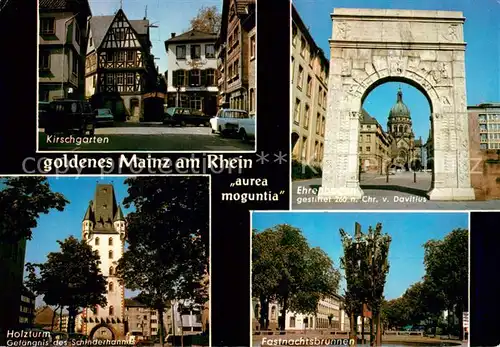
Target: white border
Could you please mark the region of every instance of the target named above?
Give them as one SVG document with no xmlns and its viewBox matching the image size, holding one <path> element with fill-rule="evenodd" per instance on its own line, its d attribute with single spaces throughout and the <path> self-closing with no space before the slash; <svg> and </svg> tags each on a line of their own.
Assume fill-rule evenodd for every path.
<svg viewBox="0 0 500 347">
<path fill-rule="evenodd" d="M 36 40 L 37 44 L 36 77 L 37 81 L 36 94 L 36 149 L 35 153 L 62 153 L 66 154 L 75 152 L 85 154 L 117 153 L 124 154 L 128 153 L 133 154 L 152 153 L 175 154 L 173 153 L 187 154 L 185 153 L 192 154 L 196 153 L 205 154 L 253 154 L 257 153 L 257 141 L 258 123 L 257 119 L 258 103 L 258 86 L 257 82 L 258 68 L 258 19 L 257 0 L 255 0 L 255 39 L 256 45 L 254 62 L 255 66 L 255 125 L 254 148 L 253 150 L 241 151 L 203 151 L 199 150 L 195 151 L 170 151 L 166 150 L 150 151 L 151 150 L 121 151 L 117 150 L 111 151 L 103 151 L 99 150 L 91 151 L 80 151 L 72 149 L 71 151 L 63 151 L 39 150 L 39 87 L 39 78 L 38 67 L 40 46 L 39 41 L 40 22 L 39 9 L 39 0 L 37 0 L 37 25 Z M 247 88 L 247 102 L 249 97 L 249 91 Z M 223 0 L 221 10 L 223 9 L 224 4 L 224 0 Z"/>
<path fill-rule="evenodd" d="M 471 243 L 471 211 L 449 210 L 436 211 L 428 210 L 430 211 L 420 210 L 384 210 L 380 211 L 374 210 L 297 210 L 250 210 L 250 249 L 249 253 L 250 267 L 250 316 L 250 346 L 253 347 L 253 331 L 252 320 L 253 316 L 252 289 L 252 243 L 253 217 L 254 213 L 260 214 L 273 213 L 293 214 L 302 213 L 319 213 L 342 214 L 348 213 L 369 214 L 386 214 L 395 213 L 399 214 L 410 213 L 416 213 L 427 214 L 425 213 L 438 214 L 450 213 L 459 214 L 467 214 L 468 221 L 467 226 L 468 224 L 468 308 L 469 316 L 471 308 L 470 306 L 471 288 L 470 283 L 471 275 L 470 277 L 471 267 L 471 251 L 470 247 Z M 470 318 L 469 320 L 469 325 L 467 342 L 467 346 L 470 346 Z M 488 211 L 491 212 L 499 212 L 497 211 Z"/>
<path fill-rule="evenodd" d="M 211 191 L 212 179 L 210 174 L 189 174 L 183 175 L 161 174 L 155 175 L 143 174 L 121 175 L 103 175 L 99 174 L 77 175 L 65 175 L 49 174 L 45 175 L 37 174 L 27 174 L 21 175 L 18 174 L 14 175 L 0 175 L 0 177 L 24 177 L 28 176 L 35 177 L 54 177 L 62 179 L 77 179 L 91 177 L 99 177 L 103 179 L 138 177 L 184 177 L 189 176 L 208 177 L 209 203 L 209 255 L 208 253 L 209 261 L 209 286 L 208 290 L 209 298 L 209 303 L 208 307 L 209 311 L 209 347 L 213 346 L 212 345 L 212 283 L 211 279 L 212 269 L 212 201 L 212 189 Z"/>
</svg>

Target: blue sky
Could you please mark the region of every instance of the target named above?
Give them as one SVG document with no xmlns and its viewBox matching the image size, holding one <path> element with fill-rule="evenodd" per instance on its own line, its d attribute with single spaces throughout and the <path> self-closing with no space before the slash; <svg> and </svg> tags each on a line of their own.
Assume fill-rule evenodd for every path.
<svg viewBox="0 0 500 347">
<path fill-rule="evenodd" d="M 383 8 L 425 10 L 443 10 L 462 11 L 466 19 L 464 27 L 465 42 L 467 42 L 466 61 L 467 101 L 469 105 L 474 105 L 484 102 L 500 102 L 500 0 L 403 0 L 398 1 L 392 0 L 293 0 L 294 5 L 318 46 L 322 48 L 328 59 L 330 52 L 328 41 L 332 34 L 332 23 L 330 15 L 335 7 L 354 8 Z M 429 104 L 419 91 L 408 85 L 403 84 L 404 101 L 412 113 L 413 127 L 416 137 L 422 136 L 423 141 L 427 139 L 429 128 Z M 367 98 L 364 107 L 385 129 L 388 113 L 395 101 L 399 83 L 386 83 L 375 89 Z"/>
<path fill-rule="evenodd" d="M 33 229 L 33 235 L 32 240 L 28 241 L 27 246 L 25 262 L 40 263 L 45 262 L 48 253 L 61 251 L 56 240 L 63 240 L 72 235 L 81 240 L 81 224 L 90 200 L 94 200 L 95 189 L 97 183 L 113 183 L 114 185 L 116 198 L 118 203 L 122 204 L 124 198 L 128 195 L 127 191 L 128 185 L 124 184 L 125 177 L 79 177 L 75 178 L 71 177 L 49 177 L 48 180 L 52 191 L 62 193 L 70 203 L 66 207 L 64 211 L 60 212 L 56 210 L 52 210 L 49 214 L 43 215 L 39 218 L 37 228 Z M 133 210 L 133 206 L 127 209 L 122 206 L 123 211 L 125 215 Z M 41 305 L 40 298 L 36 304 Z"/>
<path fill-rule="evenodd" d="M 142 19 L 145 15 L 145 10 L 147 5 L 147 17 L 151 23 L 160 26 L 157 28 L 150 28 L 150 38 L 153 46 L 152 52 L 156 58 L 161 58 L 155 61 L 159 68 L 159 72 L 164 73 L 167 68 L 167 57 L 164 44 L 164 41 L 170 38 L 170 33 L 181 34 L 189 29 L 191 18 L 195 17 L 202 6 L 217 6 L 220 12 L 222 8 L 222 0 L 122 0 L 123 4 L 123 9 L 128 19 L 132 20 L 137 19 Z M 108 15 L 113 15 L 120 7 L 121 0 L 89 0 L 92 13 L 93 16 Z"/>
<path fill-rule="evenodd" d="M 455 228 L 468 228 L 468 213 L 462 213 L 355 213 L 337 213 L 317 212 L 311 213 L 291 212 L 275 212 L 265 213 L 253 212 L 252 227 L 260 231 L 278 224 L 288 224 L 301 229 L 311 247 L 319 247 L 327 253 L 334 262 L 336 267 L 340 268 L 340 258 L 343 254 L 339 231 L 342 227 L 348 234 L 354 235 L 354 223 L 357 222 L 361 224 L 363 232 L 367 232 L 369 225 L 375 227 L 378 222 L 382 223 L 382 231 L 389 234 L 392 238 L 389 255 L 390 269 L 387 280 L 384 294 L 387 300 L 400 297 L 410 285 L 420 280 L 425 273 L 423 262 L 424 256 L 423 244 L 431 239 L 441 239 Z M 340 294 L 344 294 L 345 281 L 342 281 Z"/>
</svg>

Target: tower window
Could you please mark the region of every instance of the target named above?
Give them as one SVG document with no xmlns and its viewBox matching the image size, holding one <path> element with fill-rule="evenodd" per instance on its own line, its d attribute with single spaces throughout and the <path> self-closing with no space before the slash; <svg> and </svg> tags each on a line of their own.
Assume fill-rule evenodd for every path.
<svg viewBox="0 0 500 347">
<path fill-rule="evenodd" d="M 109 308 L 109 315 L 112 316 L 114 315 L 114 308 L 115 307 L 111 306 Z"/>
<path fill-rule="evenodd" d="M 98 236 L 95 240 L 95 245 L 98 246 L 99 245 L 99 241 L 100 241 Z"/>
<path fill-rule="evenodd" d="M 110 237 L 108 241 L 108 245 L 111 246 L 113 245 L 113 239 Z"/>
<path fill-rule="evenodd" d="M 113 276 L 114 275 L 114 271 L 113 267 L 110 267 L 109 270 L 109 276 Z"/>
<path fill-rule="evenodd" d="M 109 292 L 113 292 L 113 288 L 114 290 L 113 286 L 113 282 L 110 282 L 109 285 L 109 289 L 108 290 Z"/>
<path fill-rule="evenodd" d="M 109 259 L 113 259 L 113 251 L 109 251 L 108 255 Z"/>
</svg>

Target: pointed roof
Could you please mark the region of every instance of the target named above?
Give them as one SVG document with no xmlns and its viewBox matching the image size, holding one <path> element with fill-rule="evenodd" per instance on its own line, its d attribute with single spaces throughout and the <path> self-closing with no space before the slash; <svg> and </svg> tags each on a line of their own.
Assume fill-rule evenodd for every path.
<svg viewBox="0 0 500 347">
<path fill-rule="evenodd" d="M 117 210 L 117 211 L 114 217 L 114 221 L 124 221 L 125 219 L 120 205 L 119 207 L 118 205 Z"/>
<path fill-rule="evenodd" d="M 42 12 L 63 11 L 78 12 L 86 15 L 91 13 L 90 5 L 88 0 L 39 0 L 39 10 Z"/>
<path fill-rule="evenodd" d="M 215 42 L 218 36 L 217 33 L 212 33 L 195 30 L 191 30 L 176 36 L 172 37 L 164 42 L 166 43 L 164 44 L 172 43 L 187 42 L 191 41 L 196 42 L 209 41 L 213 41 Z"/>
<path fill-rule="evenodd" d="M 94 218 L 93 213 L 93 207 L 92 209 L 93 202 L 91 201 L 89 201 L 89 205 L 84 216 L 83 221 L 89 221 L 87 220 L 93 221 Z"/>
<path fill-rule="evenodd" d="M 84 220 L 91 220 L 94 224 L 93 232 L 96 233 L 102 232 L 103 233 L 117 233 L 112 222 L 119 220 L 124 220 L 123 213 L 117 203 L 114 188 L 112 184 L 97 184 L 94 199 L 90 203 L 84 218 Z"/>
<path fill-rule="evenodd" d="M 400 117 L 410 118 L 410 112 L 408 108 L 403 102 L 403 94 L 401 89 L 400 87 L 397 93 L 397 99 L 396 103 L 391 109 L 389 114 L 389 118 Z"/>
<path fill-rule="evenodd" d="M 149 30 L 149 20 L 129 20 L 125 14 L 122 9 L 119 9 L 115 15 L 97 16 L 93 16 L 90 20 L 90 30 L 92 34 L 92 38 L 94 42 L 94 46 L 98 49 L 102 43 L 113 21 L 118 15 L 120 13 L 122 13 L 124 17 L 130 24 L 132 28 L 138 35 L 143 36 L 148 35 Z"/>
</svg>

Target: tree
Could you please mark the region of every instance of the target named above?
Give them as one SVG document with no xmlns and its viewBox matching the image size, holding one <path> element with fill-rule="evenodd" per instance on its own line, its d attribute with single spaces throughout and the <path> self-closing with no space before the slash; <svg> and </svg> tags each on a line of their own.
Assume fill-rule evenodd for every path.
<svg viewBox="0 0 500 347">
<path fill-rule="evenodd" d="M 281 303 L 282 312 L 279 323 L 280 330 L 284 330 L 286 312 L 290 310 L 301 313 L 316 313 L 319 300 L 325 296 L 331 295 L 337 292 L 341 274 L 334 267 L 333 261 L 322 251 L 318 248 L 310 248 L 300 229 L 289 225 L 283 224 L 265 230 L 261 232 L 253 232 L 252 293 L 260 298 L 261 306 L 261 327 L 266 328 L 263 316 L 267 317 L 268 306 L 269 300 L 277 300 Z"/>
<path fill-rule="evenodd" d="M 260 312 L 258 314 L 259 325 L 261 330 L 267 330 L 269 327 L 269 303 L 276 299 L 277 287 L 279 282 L 281 266 L 280 262 L 281 258 L 275 251 L 279 249 L 280 233 L 269 230 L 259 233 L 254 229 L 252 233 L 252 293 L 259 301 Z"/>
<path fill-rule="evenodd" d="M 382 227 L 381 223 L 377 223 L 376 228 L 369 227 L 368 235 L 366 235 L 367 242 L 368 256 L 367 262 L 369 270 L 369 285 L 370 291 L 368 295 L 368 303 L 372 312 L 372 318 L 370 321 L 370 345 L 381 345 L 381 334 L 382 330 L 381 323 L 381 310 L 386 279 L 389 269 L 388 256 L 391 238 L 388 234 L 382 235 Z M 374 335 L 373 325 L 375 319 L 377 327 L 376 335 Z"/>
<path fill-rule="evenodd" d="M 159 312 L 160 332 L 163 331 L 163 313 L 166 307 L 169 307 L 172 300 L 184 299 L 201 305 L 208 300 L 206 276 L 208 272 L 209 222 L 209 190 L 207 177 L 171 177 L 139 177 L 126 179 L 125 183 L 129 185 L 127 198 L 123 201 L 125 207 L 135 206 L 136 211 L 127 215 L 128 236 L 127 236 L 128 248 L 119 262 L 116 273 L 128 289 L 140 291 L 139 298 L 145 304 Z M 164 345 L 164 336 L 160 336 L 160 342 Z"/>
<path fill-rule="evenodd" d="M 424 261 L 427 281 L 433 284 L 436 292 L 442 292 L 449 313 L 455 313 L 459 320 L 459 326 L 462 327 L 463 312 L 468 310 L 468 230 L 464 229 L 455 229 L 442 240 L 430 240 L 424 245 L 425 251 Z M 459 329 L 460 338 L 463 338 L 463 330 Z"/>
<path fill-rule="evenodd" d="M 107 304 L 105 295 L 107 288 L 107 281 L 99 270 L 100 260 L 99 255 L 84 240 L 80 241 L 71 236 L 63 241 L 57 241 L 61 248 L 61 252 L 52 252 L 48 254 L 46 263 L 40 264 L 27 263 L 28 279 L 27 286 L 38 295 L 42 295 L 45 302 L 49 305 L 56 305 L 62 308 L 66 307 L 69 315 L 68 332 L 74 332 L 75 318 L 79 309 L 99 305 L 103 306 Z"/>
<path fill-rule="evenodd" d="M 362 315 L 362 334 L 364 340 L 364 305 L 366 305 L 372 310 L 372 318 L 370 321 L 370 345 L 380 344 L 381 322 L 381 308 L 383 300 L 383 293 L 387 274 L 389 270 L 388 255 L 391 239 L 389 235 L 382 235 L 382 226 L 379 222 L 375 229 L 369 227 L 368 234 L 362 234 L 360 225 L 356 222 L 355 229 L 355 234 L 354 239 L 342 229 L 340 230 L 344 251 L 344 255 L 341 259 L 341 265 L 345 272 L 347 284 L 345 299 L 346 311 L 350 316 L 351 332 L 350 337 L 357 340 L 357 317 Z M 374 320 L 376 321 L 377 329 L 377 341 L 375 341 L 374 328 Z"/>
<path fill-rule="evenodd" d="M 219 33 L 221 26 L 222 17 L 216 6 L 212 6 L 210 7 L 206 6 L 202 6 L 199 10 L 197 16 L 190 20 L 190 30 L 194 30 L 209 33 Z"/>
<path fill-rule="evenodd" d="M 366 302 L 365 294 L 366 290 L 366 278 L 362 276 L 367 272 L 360 269 L 366 264 L 362 264 L 363 255 L 363 251 L 360 246 L 365 245 L 361 242 L 361 233 L 357 223 L 356 226 L 355 240 L 341 228 L 340 233 L 344 251 L 344 254 L 340 261 L 341 267 L 344 271 L 346 280 L 346 288 L 344 298 L 344 305 L 346 313 L 349 315 L 350 323 L 350 339 L 353 339 L 357 344 L 357 335 L 358 331 L 357 322 L 357 317 L 362 315 L 363 304 Z"/>
<path fill-rule="evenodd" d="M 55 208 L 59 211 L 63 211 L 65 206 L 69 201 L 60 193 L 52 191 L 46 177 L 34 176 L 24 176 L 20 177 L 7 177 L 1 178 L 0 184 L 4 186 L 0 193 L 0 242 L 15 243 L 23 239 L 31 239 L 32 233 L 32 229 L 37 227 L 37 220 L 41 214 L 48 214 L 50 210 Z"/>
<path fill-rule="evenodd" d="M 390 329 L 394 328 L 399 329 L 407 324 L 409 320 L 409 313 L 407 303 L 404 297 L 399 297 L 401 298 L 393 299 L 388 301 L 384 301 L 381 308 L 381 313 L 384 321 L 388 327 Z"/>
</svg>

